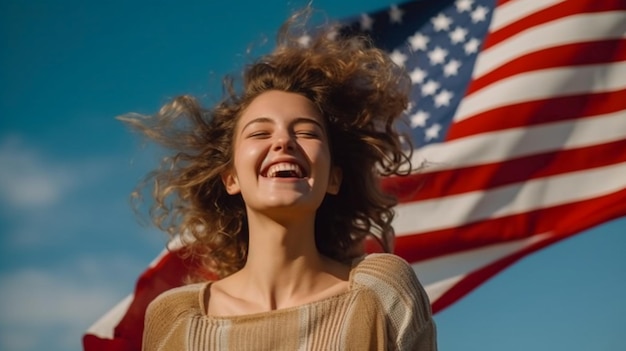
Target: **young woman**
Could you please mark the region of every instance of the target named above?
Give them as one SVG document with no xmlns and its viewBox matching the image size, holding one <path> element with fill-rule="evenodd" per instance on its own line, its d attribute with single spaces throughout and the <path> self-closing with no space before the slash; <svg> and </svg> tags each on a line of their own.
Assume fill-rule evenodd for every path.
<svg viewBox="0 0 626 351">
<path fill-rule="evenodd" d="M 320 33 L 305 47 L 287 30 L 282 30 L 276 50 L 245 69 L 241 93 L 229 88 L 227 98 L 212 109 L 204 109 L 188 95 L 175 99 L 152 118 L 127 117 L 126 121 L 153 139 L 175 150 L 174 156 L 164 159 L 161 169 L 153 173 L 155 202 L 150 213 L 158 226 L 186 242 L 186 252 L 202 261 L 205 268 L 218 274 L 222 279 L 188 285 L 165 292 L 152 302 L 146 314 L 143 350 L 436 350 L 436 336 L 428 299 L 412 268 L 404 260 L 391 254 L 364 254 L 363 243 L 368 235 L 377 238 L 385 251 L 392 251 L 394 199 L 379 189 L 379 177 L 405 174 L 411 166 L 394 125 L 408 103 L 409 80 L 403 71 L 364 38 L 343 38 Z"/>
</svg>

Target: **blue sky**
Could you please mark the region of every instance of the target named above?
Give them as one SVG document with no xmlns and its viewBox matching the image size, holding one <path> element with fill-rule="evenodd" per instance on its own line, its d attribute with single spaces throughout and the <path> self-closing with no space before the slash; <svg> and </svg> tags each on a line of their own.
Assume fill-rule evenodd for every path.
<svg viewBox="0 0 626 351">
<path fill-rule="evenodd" d="M 131 111 L 151 114 L 170 98 L 181 93 L 194 93 L 209 101 L 219 96 L 221 75 L 238 70 L 250 57 L 248 46 L 272 37 L 284 18 L 305 1 L 137 1 L 133 2 L 37 1 L 4 0 L 0 4 L 0 306 L 0 349 L 9 351 L 44 350 L 79 350 L 82 331 L 133 289 L 135 278 L 163 247 L 166 236 L 137 222 L 127 200 L 138 179 L 156 164 L 156 155 L 113 117 Z M 622 336 L 626 320 L 626 217 L 595 228 L 527 257 L 436 316 L 441 350 L 619 350 L 625 346 Z M 317 0 L 313 5 L 333 17 L 344 17 L 389 6 L 390 1 L 378 0 L 348 2 Z M 269 50 L 269 45 L 255 47 L 252 54 Z"/>
</svg>

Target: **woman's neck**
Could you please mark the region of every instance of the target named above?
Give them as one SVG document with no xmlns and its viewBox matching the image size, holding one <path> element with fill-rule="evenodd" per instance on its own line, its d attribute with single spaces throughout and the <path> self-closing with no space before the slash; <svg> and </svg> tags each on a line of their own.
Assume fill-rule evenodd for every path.
<svg viewBox="0 0 626 351">
<path fill-rule="evenodd" d="M 316 247 L 314 228 L 314 218 L 293 218 L 288 221 L 280 222 L 259 216 L 248 216 L 249 232 L 249 244 L 247 261 L 244 267 L 237 273 L 239 277 L 242 288 L 254 295 L 263 306 L 268 309 L 276 309 L 301 304 L 321 293 L 341 281 L 347 281 L 349 270 L 344 267 L 320 254 Z"/>
<path fill-rule="evenodd" d="M 307 270 L 318 268 L 321 257 L 315 245 L 314 218 L 294 218 L 279 221 L 258 215 L 248 217 L 249 239 L 248 255 L 245 268 L 256 277 L 268 277 L 263 280 L 283 279 L 294 282 L 289 276 L 293 274 L 295 279 Z"/>
</svg>

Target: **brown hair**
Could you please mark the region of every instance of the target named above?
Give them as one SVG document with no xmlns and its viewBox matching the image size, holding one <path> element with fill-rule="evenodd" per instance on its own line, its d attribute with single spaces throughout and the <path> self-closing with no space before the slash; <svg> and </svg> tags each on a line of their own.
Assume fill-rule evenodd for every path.
<svg viewBox="0 0 626 351">
<path fill-rule="evenodd" d="M 233 134 L 240 115 L 255 97 L 271 89 L 302 94 L 315 103 L 325 116 L 329 133 L 332 161 L 342 169 L 343 179 L 338 195 L 327 195 L 316 214 L 315 235 L 317 248 L 322 254 L 340 261 L 347 261 L 362 253 L 362 240 L 369 235 L 376 237 L 387 252 L 392 250 L 394 232 L 391 223 L 396 199 L 380 190 L 380 176 L 405 175 L 410 169 L 410 147 L 403 146 L 395 124 L 407 106 L 410 82 L 405 72 L 391 61 L 387 54 L 373 46 L 367 38 L 339 36 L 332 28 L 320 31 L 304 45 L 289 23 L 279 32 L 277 49 L 245 68 L 242 92 L 237 92 L 230 80 L 226 84 L 226 97 L 212 109 L 205 109 L 191 96 L 181 96 L 166 104 L 156 115 L 149 118 L 130 114 L 120 118 L 150 138 L 174 150 L 173 156 L 164 158 L 159 168 L 148 175 L 145 181 L 152 181 L 154 202 L 150 209 L 150 215 L 157 226 L 174 237 L 181 237 L 186 243 L 184 252 L 200 260 L 204 266 L 223 277 L 242 268 L 247 256 L 248 235 L 245 208 L 241 195 L 228 195 L 219 175 L 231 167 Z"/>
</svg>

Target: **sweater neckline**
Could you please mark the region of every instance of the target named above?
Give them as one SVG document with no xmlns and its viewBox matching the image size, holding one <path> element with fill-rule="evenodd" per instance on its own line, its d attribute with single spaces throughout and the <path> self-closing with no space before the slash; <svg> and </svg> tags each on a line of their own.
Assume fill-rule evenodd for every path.
<svg viewBox="0 0 626 351">
<path fill-rule="evenodd" d="M 355 288 L 354 279 L 355 273 L 358 269 L 359 265 L 367 256 L 362 256 L 352 260 L 351 268 L 348 279 L 348 289 L 340 293 L 317 300 L 295 306 L 277 309 L 263 312 L 259 312 L 247 314 L 218 316 L 207 314 L 208 307 L 205 303 L 210 297 L 210 287 L 214 281 L 210 281 L 203 283 L 198 293 L 199 306 L 203 317 L 217 321 L 227 321 L 264 318 L 270 316 L 288 313 L 305 308 L 331 303 L 334 301 L 339 300 L 354 292 Z M 209 295 L 208 299 L 204 298 Z"/>
</svg>

